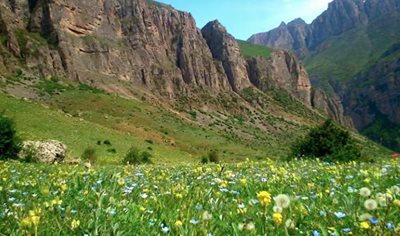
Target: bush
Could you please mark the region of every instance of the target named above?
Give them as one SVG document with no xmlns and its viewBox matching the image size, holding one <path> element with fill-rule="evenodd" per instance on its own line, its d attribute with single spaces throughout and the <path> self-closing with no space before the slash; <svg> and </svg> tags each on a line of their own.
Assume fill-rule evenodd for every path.
<svg viewBox="0 0 400 236">
<path fill-rule="evenodd" d="M 96 149 L 89 147 L 90 148 L 86 148 L 81 157 L 82 159 L 83 160 L 92 163 L 90 164 L 94 164 L 96 162 L 97 158 Z"/>
<path fill-rule="evenodd" d="M 112 146 L 111 142 L 108 140 L 104 140 L 103 144 L 108 146 Z"/>
<path fill-rule="evenodd" d="M 151 159 L 152 155 L 149 152 L 145 151 L 141 153 L 139 149 L 135 147 L 131 147 L 126 155 L 123 160 L 123 163 L 126 164 L 137 165 L 147 163 L 152 163 Z"/>
<path fill-rule="evenodd" d="M 359 148 L 351 136 L 349 132 L 344 130 L 337 125 L 331 120 L 327 120 L 324 124 L 319 127 L 312 129 L 307 136 L 303 139 L 298 141 L 292 148 L 292 153 L 294 157 L 301 158 L 319 158 L 325 161 L 349 161 L 359 159 L 361 156 L 361 152 Z"/>
<path fill-rule="evenodd" d="M 124 158 L 123 161 L 124 164 L 139 164 L 140 162 L 140 158 L 139 149 L 138 149 L 135 147 L 131 147 L 128 151 L 128 152 Z"/>
<path fill-rule="evenodd" d="M 208 153 L 208 158 L 209 162 L 214 163 L 218 163 L 219 161 L 219 156 L 217 151 L 215 150 L 213 150 Z"/>
<path fill-rule="evenodd" d="M 208 156 L 202 156 L 201 159 L 201 163 L 204 164 L 208 164 L 209 160 Z"/>
<path fill-rule="evenodd" d="M 37 151 L 34 146 L 30 145 L 29 146 L 25 146 L 20 152 L 20 156 L 23 160 L 24 161 L 30 163 L 38 162 L 38 155 Z"/>
<path fill-rule="evenodd" d="M 21 149 L 21 140 L 17 137 L 16 132 L 15 126 L 13 121 L 7 117 L 2 113 L 0 113 L 0 160 L 11 159 L 17 159 L 19 153 Z"/>
<path fill-rule="evenodd" d="M 142 163 L 151 163 L 151 157 L 152 157 L 151 153 L 150 153 L 146 151 L 142 152 L 141 155 Z"/>
</svg>

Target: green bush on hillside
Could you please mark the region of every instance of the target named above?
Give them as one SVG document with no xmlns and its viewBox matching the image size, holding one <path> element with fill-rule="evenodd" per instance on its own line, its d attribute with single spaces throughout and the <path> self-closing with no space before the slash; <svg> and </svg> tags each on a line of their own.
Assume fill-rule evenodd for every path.
<svg viewBox="0 0 400 236">
<path fill-rule="evenodd" d="M 319 158 L 325 161 L 349 161 L 358 159 L 361 157 L 361 153 L 360 149 L 351 136 L 349 132 L 344 130 L 337 125 L 331 120 L 327 120 L 325 123 L 318 127 L 311 130 L 306 137 L 298 141 L 292 148 L 292 153 L 294 157 L 301 158 Z"/>
<path fill-rule="evenodd" d="M 148 152 L 146 151 L 142 152 L 141 153 L 139 149 L 133 146 L 128 150 L 128 152 L 124 158 L 123 160 L 123 164 L 134 165 L 144 164 L 148 163 L 152 163 L 151 159 L 152 155 Z"/>
<path fill-rule="evenodd" d="M 0 160 L 11 159 L 16 159 L 21 149 L 21 140 L 17 137 L 14 123 L 11 119 L 7 117 L 2 113 L 0 113 Z"/>
</svg>

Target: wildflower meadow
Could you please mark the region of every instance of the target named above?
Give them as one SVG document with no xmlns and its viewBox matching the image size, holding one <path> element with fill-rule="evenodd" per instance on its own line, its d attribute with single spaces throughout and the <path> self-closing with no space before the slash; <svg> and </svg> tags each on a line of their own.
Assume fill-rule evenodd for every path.
<svg viewBox="0 0 400 236">
<path fill-rule="evenodd" d="M 400 235 L 400 159 L 389 159 L 372 163 L 360 163 L 356 162 L 332 164 L 319 161 L 295 161 L 287 162 L 270 160 L 259 162 L 248 161 L 235 164 L 186 165 L 177 166 L 161 165 L 90 167 L 78 166 L 26 164 L 15 162 L 0 162 L 0 235 L 211 235 L 396 235 Z"/>
</svg>

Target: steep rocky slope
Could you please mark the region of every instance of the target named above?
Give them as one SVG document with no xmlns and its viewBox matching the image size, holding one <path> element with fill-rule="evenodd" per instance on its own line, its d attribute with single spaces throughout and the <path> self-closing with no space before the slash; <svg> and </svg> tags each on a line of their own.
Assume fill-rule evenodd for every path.
<svg viewBox="0 0 400 236">
<path fill-rule="evenodd" d="M 399 96 L 397 82 L 398 71 L 397 60 L 400 56 L 398 52 L 398 45 L 400 41 L 400 2 L 396 0 L 334 0 L 329 5 L 328 9 L 318 17 L 310 24 L 299 24 L 299 20 L 281 26 L 269 32 L 254 35 L 248 41 L 285 49 L 292 51 L 304 60 L 315 87 L 322 87 L 325 95 L 320 95 L 322 90 L 313 92 L 316 107 L 324 106 L 330 113 L 333 118 L 340 119 L 337 114 L 343 110 L 345 114 L 351 116 L 353 122 L 358 129 L 375 140 L 380 141 L 388 146 L 399 149 L 400 143 L 397 138 L 400 121 L 397 111 L 400 107 L 398 102 Z M 317 101 L 324 96 L 331 101 L 326 104 L 326 99 L 322 102 Z M 333 102 L 338 105 L 328 105 Z"/>
<path fill-rule="evenodd" d="M 170 6 L 147 0 L 101 0 L 97 1 L 59 0 L 9 0 L 0 2 L 0 88 L 2 92 L 37 101 L 51 108 L 119 131 L 132 133 L 143 139 L 151 136 L 162 144 L 196 155 L 201 151 L 216 148 L 216 144 L 209 140 L 208 130 L 230 150 L 226 152 L 226 157 L 239 147 L 244 150 L 236 153 L 257 153 L 282 154 L 287 151 L 293 141 L 310 127 L 323 120 L 323 116 L 311 108 L 311 84 L 303 65 L 290 53 L 280 50 L 273 51 L 259 46 L 257 56 L 248 56 L 238 43 L 218 21 L 209 22 L 202 30 L 198 29 L 190 13 L 177 11 Z M 177 120 L 182 120 L 182 132 L 196 132 L 192 136 L 179 133 L 177 128 L 166 131 L 165 117 L 152 117 L 155 109 L 167 112 Z M 119 95 L 134 101 L 141 101 L 153 111 L 131 109 L 129 104 L 124 100 L 124 109 L 120 109 L 110 94 Z M 192 147 L 186 140 L 192 140 Z M 247 49 L 253 47 L 248 43 Z M 145 114 L 145 119 L 139 114 Z"/>
</svg>

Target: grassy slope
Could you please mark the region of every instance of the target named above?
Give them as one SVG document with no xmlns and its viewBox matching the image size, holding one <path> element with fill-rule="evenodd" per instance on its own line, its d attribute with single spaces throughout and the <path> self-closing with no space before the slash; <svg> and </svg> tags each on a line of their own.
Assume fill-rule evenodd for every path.
<svg viewBox="0 0 400 236">
<path fill-rule="evenodd" d="M 272 52 L 272 49 L 269 48 L 264 46 L 258 45 L 253 44 L 245 41 L 239 40 L 238 41 L 242 54 L 246 57 L 258 57 L 258 56 L 267 58 L 267 60 L 270 56 Z"/>
<path fill-rule="evenodd" d="M 100 163 L 116 163 L 120 160 L 121 154 L 126 152 L 130 146 L 134 144 L 142 149 L 152 146 L 153 150 L 152 154 L 159 160 L 175 162 L 178 158 L 185 156 L 190 162 L 189 154 L 179 150 L 171 148 L 165 145 L 151 145 L 145 142 L 142 137 L 136 137 L 127 133 L 105 127 L 95 123 L 66 115 L 65 113 L 52 110 L 42 105 L 17 99 L 0 93 L 0 109 L 5 110 L 6 114 L 15 119 L 20 136 L 25 139 L 41 140 L 50 139 L 57 139 L 67 144 L 72 157 L 78 157 L 88 146 L 95 147 L 100 158 Z M 97 140 L 110 140 L 113 146 L 117 151 L 117 155 L 107 152 L 108 147 L 103 145 L 97 146 Z"/>
<path fill-rule="evenodd" d="M 306 66 L 311 75 L 317 75 L 323 79 L 328 79 L 332 77 L 337 79 L 344 80 L 350 79 L 357 74 L 372 65 L 377 63 L 380 59 L 381 55 L 394 44 L 400 41 L 400 25 L 399 23 L 400 15 L 394 15 L 390 17 L 386 16 L 386 19 L 378 19 L 370 23 L 369 27 L 362 27 L 352 30 L 341 35 L 329 38 L 321 48 L 319 52 L 305 59 Z"/>
</svg>

